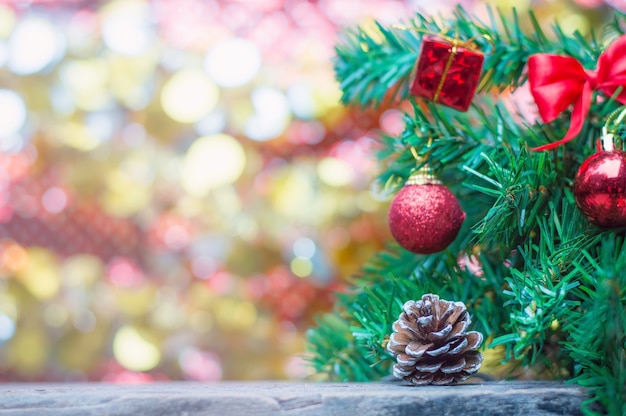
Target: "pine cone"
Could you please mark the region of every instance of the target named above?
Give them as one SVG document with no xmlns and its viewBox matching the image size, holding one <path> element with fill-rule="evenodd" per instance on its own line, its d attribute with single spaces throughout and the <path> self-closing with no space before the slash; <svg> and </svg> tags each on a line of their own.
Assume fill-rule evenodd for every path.
<svg viewBox="0 0 626 416">
<path fill-rule="evenodd" d="M 465 380 L 479 369 L 483 360 L 481 353 L 475 350 L 482 344 L 483 336 L 478 332 L 465 332 L 471 322 L 471 318 L 463 303 L 440 300 L 437 295 L 427 294 L 417 301 L 410 300 L 406 302 L 398 319 L 393 325 L 393 331 L 386 349 L 397 358 L 393 370 L 394 376 L 417 385 L 433 384 L 438 385 L 454 384 Z"/>
</svg>

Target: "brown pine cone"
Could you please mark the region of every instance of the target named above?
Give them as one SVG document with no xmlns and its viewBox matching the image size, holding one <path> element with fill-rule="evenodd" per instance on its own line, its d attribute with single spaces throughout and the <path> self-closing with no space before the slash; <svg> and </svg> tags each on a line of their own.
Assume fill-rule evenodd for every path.
<svg viewBox="0 0 626 416">
<path fill-rule="evenodd" d="M 471 322 L 471 318 L 463 303 L 440 300 L 437 295 L 427 294 L 417 301 L 410 300 L 406 302 L 398 319 L 393 325 L 394 333 L 391 334 L 387 349 L 397 359 L 392 371 L 394 376 L 417 385 L 433 384 L 438 385 L 454 384 L 465 380 L 479 369 L 483 360 L 481 353 L 476 350 L 484 340 L 482 334 L 474 331 L 465 332 Z"/>
</svg>

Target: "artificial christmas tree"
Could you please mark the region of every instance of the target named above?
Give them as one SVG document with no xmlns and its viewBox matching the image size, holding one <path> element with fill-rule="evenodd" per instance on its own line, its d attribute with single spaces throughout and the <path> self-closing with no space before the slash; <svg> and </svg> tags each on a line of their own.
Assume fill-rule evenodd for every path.
<svg viewBox="0 0 626 416">
<path fill-rule="evenodd" d="M 620 112 L 626 97 L 625 15 L 617 11 L 592 36 L 568 35 L 558 25 L 547 35 L 531 13 L 527 18 L 507 17 L 491 11 L 487 24 L 459 9 L 443 22 L 420 13 L 404 28 L 377 26 L 377 31 L 361 28 L 346 32 L 337 48 L 336 72 L 342 88 L 344 103 L 365 107 L 393 103 L 406 110 L 404 132 L 397 137 L 381 137 L 379 182 L 387 189 L 398 191 L 414 170 L 413 152 L 427 157 L 435 174 L 458 199 L 466 217 L 458 235 L 444 251 L 426 255 L 415 254 L 394 243 L 366 264 L 356 280 L 354 290 L 339 295 L 334 312 L 320 317 L 308 337 L 312 366 L 336 380 L 376 380 L 389 375 L 399 347 L 386 348 L 394 331 L 393 325 L 406 302 L 428 293 L 465 304 L 474 319 L 473 328 L 485 335 L 485 353 L 492 356 L 496 366 L 504 358 L 512 376 L 566 379 L 587 387 L 591 398 L 584 411 L 588 414 L 604 412 L 614 415 L 626 415 L 626 246 L 621 221 L 609 229 L 596 226 L 593 216 L 579 210 L 576 201 L 591 194 L 573 188 L 579 166 L 595 151 L 595 141 L 609 130 L 618 146 L 626 139 L 626 127 L 612 116 Z M 478 50 L 487 50 L 477 90 L 467 113 L 410 94 L 414 66 L 423 41 L 431 39 L 429 33 L 473 42 Z M 528 82 L 539 117 L 516 109 L 517 89 Z M 607 179 L 603 184 L 614 194 L 621 195 L 621 182 Z M 462 258 L 469 258 L 481 268 L 468 267 Z M 602 196 L 607 190 L 595 189 Z"/>
</svg>

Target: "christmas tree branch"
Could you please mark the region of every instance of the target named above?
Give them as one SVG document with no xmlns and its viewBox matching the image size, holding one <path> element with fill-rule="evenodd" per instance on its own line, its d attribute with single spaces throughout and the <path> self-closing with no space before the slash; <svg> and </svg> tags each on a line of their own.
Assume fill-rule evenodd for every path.
<svg viewBox="0 0 626 416">
<path fill-rule="evenodd" d="M 626 275 L 624 271 L 626 267 L 626 247 L 622 233 L 610 231 L 599 234 L 588 249 L 584 250 L 575 265 L 580 277 L 581 285 L 575 292 L 581 303 L 581 307 L 573 313 L 566 327 L 570 335 L 564 345 L 578 365 L 576 378 L 572 380 L 590 389 L 593 395 L 585 410 L 587 414 L 601 415 L 603 411 L 591 405 L 595 402 L 611 415 L 626 415 Z"/>
<path fill-rule="evenodd" d="M 361 27 L 354 30 L 345 32 L 336 48 L 335 70 L 343 92 L 342 99 L 343 104 L 354 103 L 360 103 L 363 107 L 372 104 L 376 105 L 383 101 L 386 96 L 396 99 L 406 97 L 406 79 L 415 61 L 419 44 L 418 38 L 412 32 L 404 31 L 396 33 L 377 24 L 375 32 Z"/>
<path fill-rule="evenodd" d="M 398 25 L 387 28 L 378 23 L 374 29 L 362 27 L 344 33 L 336 49 L 335 70 L 343 92 L 342 99 L 343 104 L 358 104 L 364 107 L 378 105 L 386 100 L 396 101 L 408 98 L 408 84 L 419 50 L 423 34 L 428 33 L 453 37 L 457 35 L 462 39 L 476 39 L 476 43 L 486 54 L 479 91 L 488 91 L 494 88 L 501 91 L 509 87 L 517 87 L 526 81 L 525 67 L 528 57 L 535 53 L 550 53 L 571 55 L 577 59 L 586 67 L 593 68 L 604 45 L 588 41 L 579 35 L 567 36 L 558 25 L 554 26 L 554 37 L 548 37 L 532 13 L 527 14 L 533 30 L 530 34 L 525 33 L 516 12 L 511 20 L 489 8 L 490 23 L 479 22 L 459 6 L 451 19 L 440 20 L 420 13 L 407 25 Z M 612 33 L 622 31 L 623 16 L 616 15 Z M 490 41 L 480 36 L 487 36 Z"/>
<path fill-rule="evenodd" d="M 547 154 L 530 154 L 526 148 L 522 148 L 517 152 L 511 152 L 504 148 L 491 154 L 500 160 L 496 160 L 490 155 L 482 154 L 489 167 L 488 174 L 481 174 L 465 165 L 465 169 L 488 186 L 482 185 L 476 181 L 466 182 L 467 187 L 495 198 L 494 204 L 473 229 L 479 243 L 496 240 L 499 246 L 507 247 L 511 249 L 515 248 L 519 241 L 537 226 L 537 220 L 547 206 L 550 189 L 554 189 L 556 174 L 552 167 Z"/>
<path fill-rule="evenodd" d="M 538 218 L 538 233 L 542 238 L 528 241 L 518 249 L 523 260 L 520 269 L 512 268 L 510 277 L 506 279 L 510 288 L 503 292 L 513 298 L 505 303 L 511 307 L 510 324 L 513 333 L 494 340 L 493 346 L 505 343 L 514 343 L 515 358 L 521 358 L 530 350 L 529 364 L 533 363 L 542 349 L 548 334 L 562 321 L 567 319 L 567 315 L 572 308 L 576 308 L 579 302 L 571 298 L 570 291 L 579 286 L 576 270 L 572 268 L 573 256 L 580 255 L 580 249 L 592 238 L 581 231 L 585 221 L 570 201 L 564 200 L 561 195 L 557 195 L 556 201 L 561 201 L 562 207 L 556 207 L 552 200 L 548 203 L 550 216 Z M 562 224 L 560 219 L 563 214 L 572 220 L 570 224 Z"/>
</svg>

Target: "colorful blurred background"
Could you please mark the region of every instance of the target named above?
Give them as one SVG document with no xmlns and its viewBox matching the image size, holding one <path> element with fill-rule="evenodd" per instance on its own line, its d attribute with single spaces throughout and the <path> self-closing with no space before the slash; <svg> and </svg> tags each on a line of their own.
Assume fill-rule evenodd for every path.
<svg viewBox="0 0 626 416">
<path fill-rule="evenodd" d="M 358 110 L 341 108 L 332 68 L 333 48 L 340 28 L 357 24 L 372 25 L 374 18 L 386 24 L 408 19 L 416 9 L 446 15 L 457 1 L 401 0 L 226 0 L 0 1 L 0 381 L 70 381 L 101 380 L 126 383 L 185 379 L 192 380 L 305 378 L 309 374 L 304 355 L 304 334 L 316 313 L 327 309 L 362 263 L 390 239 L 386 224 L 386 196 L 370 187 L 377 168 L 373 153 L 378 135 L 398 133 L 402 126 L 399 109 Z M 523 11 L 532 6 L 544 23 L 557 18 L 566 28 L 587 33 L 595 22 L 611 14 L 607 6 L 599 0 L 562 1 L 498 0 L 489 4 Z M 485 15 L 485 3 L 467 0 L 461 3 L 470 11 Z"/>
</svg>

